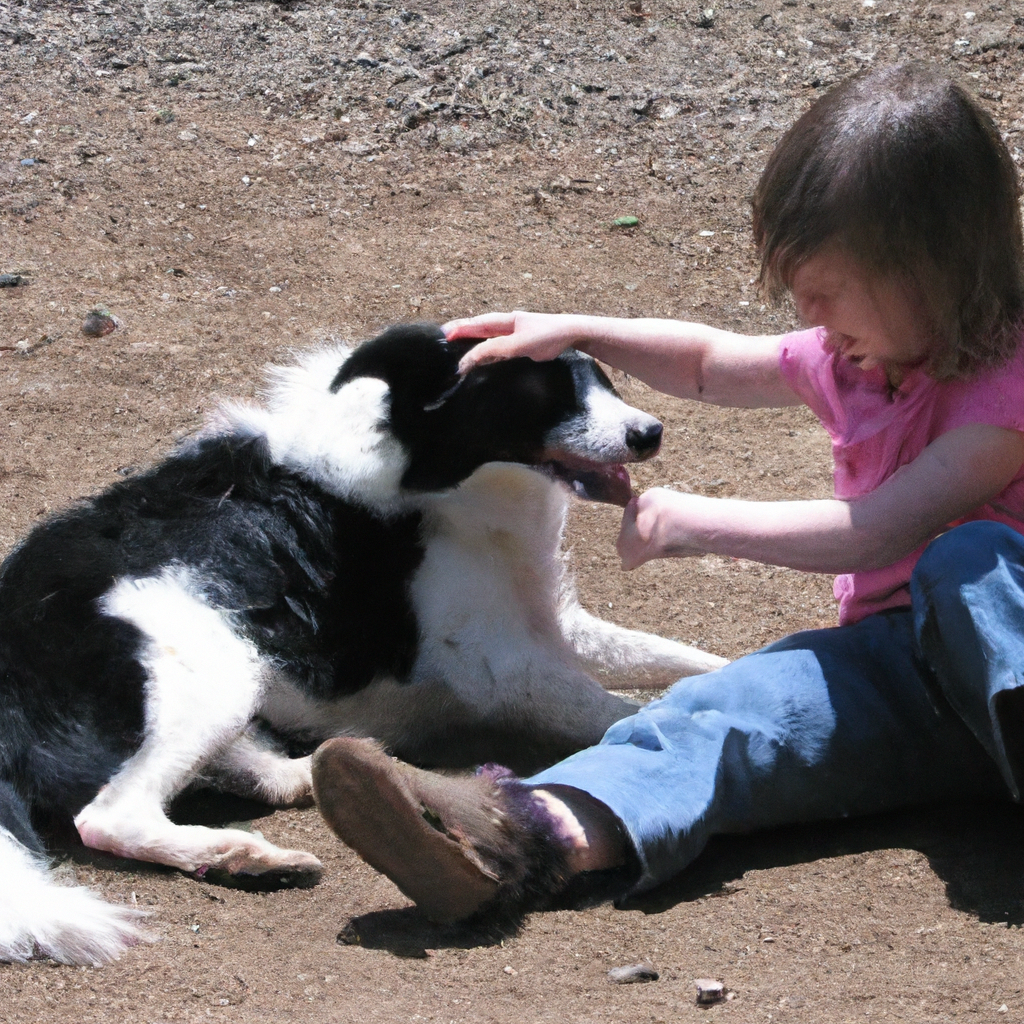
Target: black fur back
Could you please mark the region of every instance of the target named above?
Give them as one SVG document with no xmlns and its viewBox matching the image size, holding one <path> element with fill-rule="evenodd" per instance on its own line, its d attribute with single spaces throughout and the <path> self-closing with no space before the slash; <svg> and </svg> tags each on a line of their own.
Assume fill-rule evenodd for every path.
<svg viewBox="0 0 1024 1024">
<path fill-rule="evenodd" d="M 141 639 L 132 625 L 102 614 L 96 604 L 119 578 L 155 576 L 166 568 L 185 572 L 210 605 L 233 614 L 241 631 L 311 696 L 327 698 L 357 691 L 379 675 L 405 676 L 411 666 L 418 631 L 406 588 L 422 557 L 418 513 L 384 518 L 333 497 L 300 476 L 272 464 L 264 439 L 229 435 L 197 441 L 151 471 L 119 483 L 98 496 L 38 526 L 0 568 L 0 778 L 29 779 L 34 791 L 21 793 L 32 805 L 78 810 L 137 747 L 142 738 L 144 677 L 138 661 Z"/>
</svg>

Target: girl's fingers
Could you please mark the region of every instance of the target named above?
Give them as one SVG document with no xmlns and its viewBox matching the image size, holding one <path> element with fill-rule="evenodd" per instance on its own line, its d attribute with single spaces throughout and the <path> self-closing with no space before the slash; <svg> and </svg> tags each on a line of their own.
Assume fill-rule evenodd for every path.
<svg viewBox="0 0 1024 1024">
<path fill-rule="evenodd" d="M 481 342 L 468 351 L 461 359 L 458 369 L 460 376 L 479 366 L 509 358 L 518 354 L 515 350 L 510 337 L 504 336 Z"/>
<path fill-rule="evenodd" d="M 493 312 L 473 317 L 456 319 L 441 326 L 448 340 L 490 338 L 511 334 L 515 325 L 514 313 Z"/>
</svg>

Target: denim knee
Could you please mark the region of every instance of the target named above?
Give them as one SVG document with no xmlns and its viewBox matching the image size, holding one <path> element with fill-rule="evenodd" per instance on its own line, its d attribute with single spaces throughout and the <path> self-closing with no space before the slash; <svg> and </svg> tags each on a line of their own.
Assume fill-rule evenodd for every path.
<svg viewBox="0 0 1024 1024">
<path fill-rule="evenodd" d="M 980 578 L 992 570 L 1000 559 L 1024 561 L 1024 537 L 1007 525 L 989 520 L 978 520 L 963 524 L 939 536 L 928 545 L 913 570 L 911 588 L 913 594 L 927 595 L 933 600 L 952 590 L 958 593 L 963 585 Z"/>
</svg>

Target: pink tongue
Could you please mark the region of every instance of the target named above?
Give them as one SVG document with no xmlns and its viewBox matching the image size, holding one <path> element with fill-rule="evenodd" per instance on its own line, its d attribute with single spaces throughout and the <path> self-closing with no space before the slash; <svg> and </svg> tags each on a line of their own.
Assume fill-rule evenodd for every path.
<svg viewBox="0 0 1024 1024">
<path fill-rule="evenodd" d="M 614 466 L 609 476 L 608 502 L 624 507 L 628 504 L 633 496 L 633 490 L 631 480 L 628 472 L 623 465 Z"/>
<path fill-rule="evenodd" d="M 577 495 L 588 500 L 609 503 L 625 507 L 633 495 L 630 477 L 624 466 L 623 465 L 596 466 L 588 471 L 574 474 L 573 485 Z"/>
</svg>

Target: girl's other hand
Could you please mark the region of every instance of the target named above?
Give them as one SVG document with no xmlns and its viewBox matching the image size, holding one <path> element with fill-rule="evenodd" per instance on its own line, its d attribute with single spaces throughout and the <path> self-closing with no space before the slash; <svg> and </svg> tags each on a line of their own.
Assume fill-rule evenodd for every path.
<svg viewBox="0 0 1024 1024">
<path fill-rule="evenodd" d="M 553 359 L 583 337 L 581 318 L 570 315 L 515 311 L 490 313 L 470 318 L 453 320 L 442 326 L 448 340 L 488 338 L 474 347 L 460 361 L 459 373 L 464 374 L 475 367 L 500 360 L 524 356 L 539 361 Z"/>
<path fill-rule="evenodd" d="M 699 556 L 707 553 L 707 548 L 701 545 L 694 526 L 699 519 L 698 506 L 704 504 L 708 499 L 698 496 L 680 493 L 663 488 L 653 488 L 631 499 L 624 511 L 616 546 L 623 570 L 631 570 L 650 560 L 658 558 Z"/>
</svg>

